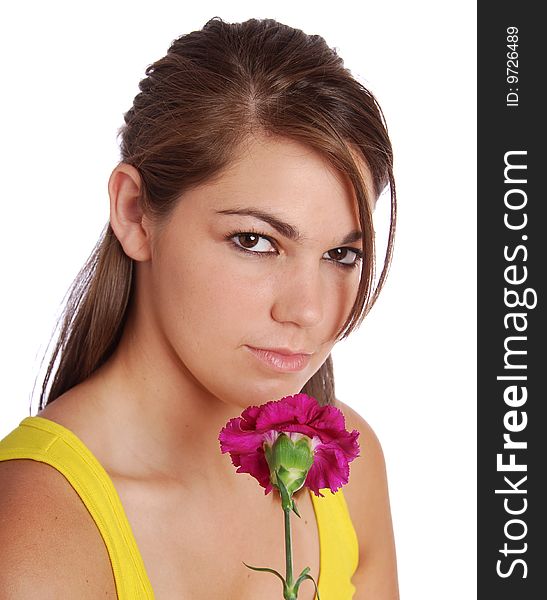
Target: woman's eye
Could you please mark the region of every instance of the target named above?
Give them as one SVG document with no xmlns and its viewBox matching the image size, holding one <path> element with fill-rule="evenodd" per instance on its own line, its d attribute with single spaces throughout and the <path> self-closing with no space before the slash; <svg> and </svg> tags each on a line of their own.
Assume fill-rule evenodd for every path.
<svg viewBox="0 0 547 600">
<path fill-rule="evenodd" d="M 277 253 L 273 243 L 267 236 L 253 232 L 238 232 L 229 234 L 227 237 L 239 251 L 264 256 Z M 362 257 L 362 252 L 358 249 L 340 247 L 328 251 L 322 256 L 332 263 L 341 267 L 357 267 Z"/>
<path fill-rule="evenodd" d="M 343 265 L 352 266 L 357 264 L 361 257 L 361 252 L 355 249 L 347 248 L 342 247 L 331 250 L 329 250 L 326 254 L 329 258 L 335 262 Z"/>
<path fill-rule="evenodd" d="M 268 253 L 272 251 L 268 247 L 272 248 L 272 244 L 266 237 L 250 232 L 244 232 L 232 236 L 231 238 L 235 242 L 236 246 L 245 250 L 257 253 Z"/>
</svg>

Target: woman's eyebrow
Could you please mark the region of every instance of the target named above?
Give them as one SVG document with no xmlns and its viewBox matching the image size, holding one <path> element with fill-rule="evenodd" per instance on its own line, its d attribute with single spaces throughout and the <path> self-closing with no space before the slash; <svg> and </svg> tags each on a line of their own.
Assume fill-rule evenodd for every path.
<svg viewBox="0 0 547 600">
<path fill-rule="evenodd" d="M 216 211 L 217 214 L 236 215 L 242 215 L 251 216 L 267 223 L 277 230 L 280 234 L 289 239 L 296 242 L 301 241 L 303 237 L 296 227 L 280 219 L 272 214 L 262 210 L 253 208 L 239 208 L 237 209 L 227 209 Z M 351 243 L 362 240 L 363 233 L 359 230 L 354 230 L 344 237 L 344 239 L 339 243 L 344 244 Z"/>
</svg>

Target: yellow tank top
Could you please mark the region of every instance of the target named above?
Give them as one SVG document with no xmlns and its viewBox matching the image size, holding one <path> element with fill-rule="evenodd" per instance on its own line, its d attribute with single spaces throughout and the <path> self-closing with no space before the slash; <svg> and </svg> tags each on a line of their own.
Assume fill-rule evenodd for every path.
<svg viewBox="0 0 547 600">
<path fill-rule="evenodd" d="M 39 416 L 27 417 L 0 442 L 0 461 L 14 459 L 30 459 L 46 463 L 62 473 L 80 497 L 94 520 L 105 543 L 112 567 L 117 593 L 119 600 L 152 600 L 154 595 L 144 564 L 120 499 L 110 477 L 92 453 L 74 433 L 59 424 Z M 321 490 L 325 497 L 317 497 L 310 492 L 319 531 L 320 563 L 318 587 L 321 600 L 352 600 L 355 590 L 351 580 L 358 564 L 358 541 L 341 488 L 334 495 L 328 488 Z M 314 585 L 309 580 L 304 585 Z"/>
</svg>

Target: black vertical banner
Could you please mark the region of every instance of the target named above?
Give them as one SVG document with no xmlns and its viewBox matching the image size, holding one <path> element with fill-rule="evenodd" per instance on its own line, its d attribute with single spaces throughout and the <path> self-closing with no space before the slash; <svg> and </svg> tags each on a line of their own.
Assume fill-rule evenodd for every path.
<svg viewBox="0 0 547 600">
<path fill-rule="evenodd" d="M 507 1 L 489 2 L 483 1 L 478 4 L 478 599 L 521 600 L 547 598 L 547 329 L 546 325 L 547 233 L 547 194 L 544 180 L 547 176 L 547 104 L 546 33 L 540 13 L 541 3 Z"/>
</svg>

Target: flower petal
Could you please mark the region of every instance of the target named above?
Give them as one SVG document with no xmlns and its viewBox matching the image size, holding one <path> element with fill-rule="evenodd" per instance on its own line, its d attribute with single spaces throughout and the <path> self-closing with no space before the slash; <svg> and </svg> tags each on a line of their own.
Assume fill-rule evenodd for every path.
<svg viewBox="0 0 547 600">
<path fill-rule="evenodd" d="M 239 473 L 247 473 L 253 476 L 261 486 L 265 488 L 265 495 L 272 491 L 273 487 L 270 481 L 270 471 L 263 451 L 252 454 L 247 454 L 239 455 L 238 461 L 239 463 L 239 467 L 236 472 Z"/>
<path fill-rule="evenodd" d="M 264 435 L 263 433 L 250 430 L 246 431 L 242 429 L 243 419 L 239 417 L 230 420 L 227 424 L 221 431 L 219 435 L 219 439 L 222 453 L 228 452 L 247 453 L 254 452 L 262 446 Z"/>
<path fill-rule="evenodd" d="M 329 488 L 334 493 L 343 485 L 347 484 L 349 477 L 349 466 L 344 454 L 336 445 L 322 445 L 316 450 L 313 464 L 308 474 L 306 485 L 319 496 L 319 490 L 323 488 Z"/>
</svg>

